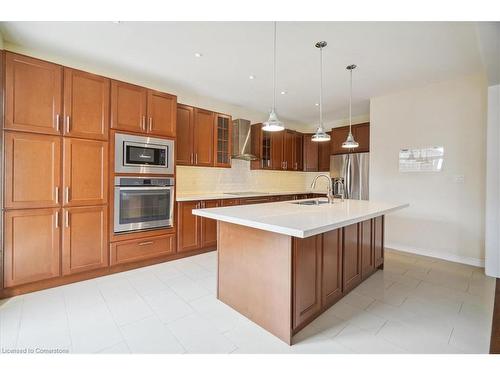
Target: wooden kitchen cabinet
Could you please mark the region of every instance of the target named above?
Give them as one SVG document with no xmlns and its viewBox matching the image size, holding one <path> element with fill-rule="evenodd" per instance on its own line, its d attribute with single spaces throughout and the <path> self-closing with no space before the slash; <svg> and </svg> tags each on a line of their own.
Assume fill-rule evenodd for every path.
<svg viewBox="0 0 500 375">
<path fill-rule="evenodd" d="M 107 142 L 81 139 L 71 138 L 64 138 L 63 175 L 64 196 L 63 203 L 68 206 L 99 205 L 107 203 L 108 185 L 108 151 Z"/>
<path fill-rule="evenodd" d="M 271 157 L 271 132 L 263 131 L 262 128 L 262 123 L 251 125 L 251 153 L 256 156 L 259 160 L 254 160 L 250 162 L 251 169 L 273 169 Z"/>
<path fill-rule="evenodd" d="M 221 202 L 221 206 L 233 206 L 241 204 L 239 199 L 222 199 Z"/>
<path fill-rule="evenodd" d="M 201 248 L 208 248 L 212 247 L 216 248 L 217 244 L 217 221 L 212 219 L 201 217 Z M 221 206 L 218 200 L 206 200 L 208 201 L 203 201 L 201 207 L 204 208 L 213 208 Z"/>
<path fill-rule="evenodd" d="M 60 210 L 56 208 L 48 208 L 46 209 L 12 210 L 4 212 L 4 287 L 11 287 L 56 277 L 60 275 Z"/>
<path fill-rule="evenodd" d="M 321 271 L 322 263 L 322 244 L 321 235 L 301 239 L 293 237 L 292 248 L 293 306 L 293 329 L 296 329 L 318 314 L 321 310 L 322 297 L 321 293 L 322 275 Z"/>
<path fill-rule="evenodd" d="M 172 137 L 176 137 L 176 124 L 177 96 L 153 90 L 148 90 L 147 98 L 147 111 L 148 115 L 147 124 L 147 132 L 152 135 Z"/>
<path fill-rule="evenodd" d="M 226 115 L 217 113 L 215 116 L 214 145 L 214 166 L 219 167 L 231 167 L 232 139 L 232 123 L 231 116 Z"/>
<path fill-rule="evenodd" d="M 349 127 L 339 127 L 337 128 L 333 128 L 331 134 L 331 154 L 334 155 L 344 154 L 349 153 L 349 149 L 342 148 L 342 143 L 345 142 L 349 133 Z"/>
<path fill-rule="evenodd" d="M 243 205 L 247 205 L 264 203 L 268 203 L 274 201 L 274 197 L 264 196 L 260 196 L 256 197 L 240 198 L 240 204 Z"/>
<path fill-rule="evenodd" d="M 358 285 L 361 281 L 361 255 L 359 243 L 359 224 L 358 223 L 343 227 L 344 256 L 343 259 L 343 292 L 346 293 Z"/>
<path fill-rule="evenodd" d="M 353 152 L 370 152 L 370 128 L 369 123 L 363 123 L 359 124 L 353 125 L 353 132 L 355 139 L 359 144 L 359 147 L 353 150 Z"/>
<path fill-rule="evenodd" d="M 4 125 L 5 129 L 48 134 L 60 134 L 62 94 L 62 67 L 56 64 L 9 52 L 5 52 L 5 118 Z"/>
<path fill-rule="evenodd" d="M 337 229 L 323 234 L 322 273 L 322 306 L 327 308 L 337 302 L 343 295 L 343 277 L 342 270 L 343 266 L 342 262 L 343 256 L 343 248 L 342 229 Z"/>
<path fill-rule="evenodd" d="M 281 170 L 285 169 L 284 166 L 284 155 L 283 151 L 284 139 L 284 131 L 279 131 L 277 132 L 271 132 L 271 163 L 272 169 L 277 170 Z M 267 132 L 262 132 L 265 133 Z"/>
<path fill-rule="evenodd" d="M 294 167 L 293 169 L 297 171 L 301 171 L 304 169 L 303 160 L 303 136 L 301 133 L 295 132 L 294 137 L 294 147 L 295 145 L 294 154 Z"/>
<path fill-rule="evenodd" d="M 143 87 L 113 80 L 111 83 L 111 128 L 119 130 L 142 133 L 145 133 L 147 129 L 146 125 L 147 109 L 147 104 L 148 90 Z"/>
<path fill-rule="evenodd" d="M 318 171 L 323 172 L 329 172 L 330 170 L 330 151 L 331 145 L 330 147 L 331 139 L 330 141 L 322 142 L 318 142 Z M 327 133 L 331 135 L 330 131 Z"/>
<path fill-rule="evenodd" d="M 192 251 L 200 248 L 201 244 L 201 218 L 192 214 L 192 210 L 201 207 L 201 201 L 187 201 L 185 202 L 178 202 L 177 209 L 178 221 L 177 219 L 178 227 L 177 229 L 178 233 L 178 246 L 177 251 L 180 252 Z"/>
<path fill-rule="evenodd" d="M 62 267 L 63 275 L 67 275 L 91 270 L 108 266 L 109 262 L 108 258 L 107 223 L 107 206 L 95 206 L 91 207 L 73 207 L 63 209 L 63 223 L 61 224 L 63 229 L 62 256 Z"/>
<path fill-rule="evenodd" d="M 115 242 L 110 245 L 110 263 L 112 266 L 134 262 L 159 257 L 171 255 L 175 253 L 175 234 L 167 234 L 165 235 L 148 237 L 144 238 Z"/>
<path fill-rule="evenodd" d="M 181 104 L 177 104 L 177 124 L 176 122 L 177 134 L 176 143 L 177 149 L 177 158 L 176 156 L 177 165 L 192 165 L 194 161 L 193 159 L 194 149 L 193 141 L 194 117 L 194 107 L 188 106 Z"/>
<path fill-rule="evenodd" d="M 355 139 L 359 144 L 359 147 L 352 149 L 342 148 L 342 143 L 345 142 L 349 133 L 349 126 L 345 126 L 332 129 L 331 148 L 331 154 L 335 155 L 351 153 L 369 152 L 370 134 L 370 128 L 369 123 L 363 123 L 359 124 L 352 125 L 352 132 Z"/>
<path fill-rule="evenodd" d="M 371 220 L 366 220 L 359 224 L 360 234 L 360 238 L 361 268 L 361 274 L 363 280 L 373 273 L 375 269 L 374 260 L 374 252 L 372 231 L 373 221 Z"/>
<path fill-rule="evenodd" d="M 283 133 L 283 169 L 288 170 L 296 170 L 295 159 L 295 133 L 289 130 L 285 130 Z"/>
<path fill-rule="evenodd" d="M 61 137 L 17 132 L 4 132 L 5 158 L 4 204 L 6 209 L 26 208 L 57 207 L 60 203 L 60 196 L 61 176 L 60 172 L 61 160 Z"/>
<path fill-rule="evenodd" d="M 312 142 L 312 134 L 303 134 L 303 170 L 307 172 L 314 172 L 318 171 L 318 148 L 319 142 Z"/>
<path fill-rule="evenodd" d="M 193 133 L 194 155 L 194 165 L 201 166 L 213 166 L 214 160 L 214 146 L 213 142 L 214 136 L 214 113 L 200 108 L 195 108 L 194 113 L 194 129 Z"/>
<path fill-rule="evenodd" d="M 374 257 L 374 266 L 377 267 L 381 266 L 384 262 L 384 238 L 385 216 L 380 216 L 373 219 L 373 235 Z"/>
<path fill-rule="evenodd" d="M 62 120 L 63 126 L 63 132 L 65 136 L 104 140 L 108 139 L 109 118 L 110 82 L 108 78 L 69 68 L 64 68 L 64 95 L 63 116 Z"/>
</svg>

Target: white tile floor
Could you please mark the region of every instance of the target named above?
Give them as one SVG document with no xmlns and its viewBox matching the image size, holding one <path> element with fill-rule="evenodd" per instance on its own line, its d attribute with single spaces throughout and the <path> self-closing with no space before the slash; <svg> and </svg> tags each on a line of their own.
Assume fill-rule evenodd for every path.
<svg viewBox="0 0 500 375">
<path fill-rule="evenodd" d="M 60 349 L 75 353 L 482 353 L 488 353 L 493 305 L 494 279 L 485 276 L 482 269 L 434 259 L 387 251 L 385 271 L 379 271 L 309 325 L 294 338 L 295 344 L 290 347 L 216 299 L 216 252 L 196 256 L 42 291 L 0 301 L 0 352 L 10 349 Z"/>
</svg>

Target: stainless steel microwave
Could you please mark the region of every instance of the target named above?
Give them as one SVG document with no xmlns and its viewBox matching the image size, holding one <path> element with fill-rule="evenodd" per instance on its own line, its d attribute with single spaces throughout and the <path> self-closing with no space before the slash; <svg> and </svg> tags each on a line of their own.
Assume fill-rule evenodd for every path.
<svg viewBox="0 0 500 375">
<path fill-rule="evenodd" d="M 119 133 L 115 133 L 115 173 L 137 173 L 160 174 L 174 174 L 174 141 L 166 139 L 138 136 Z"/>
</svg>

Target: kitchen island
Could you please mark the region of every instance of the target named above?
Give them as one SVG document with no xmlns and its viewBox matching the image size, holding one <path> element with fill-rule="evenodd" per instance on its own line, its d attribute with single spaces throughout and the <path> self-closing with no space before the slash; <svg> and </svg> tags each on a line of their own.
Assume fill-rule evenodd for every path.
<svg viewBox="0 0 500 375">
<path fill-rule="evenodd" d="M 383 267 L 384 253 L 384 215 L 408 206 L 408 204 L 394 204 L 381 202 L 354 200 L 337 201 L 331 205 L 320 198 L 320 204 L 309 205 L 300 203 L 316 200 L 308 200 L 279 202 L 251 205 L 193 210 L 193 214 L 218 221 L 218 259 L 217 298 L 290 345 L 294 335 L 373 273 Z"/>
</svg>

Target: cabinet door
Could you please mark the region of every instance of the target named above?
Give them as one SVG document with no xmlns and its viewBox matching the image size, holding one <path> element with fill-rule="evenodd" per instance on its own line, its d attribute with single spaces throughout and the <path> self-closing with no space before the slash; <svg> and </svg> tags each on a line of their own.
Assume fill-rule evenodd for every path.
<svg viewBox="0 0 500 375">
<path fill-rule="evenodd" d="M 201 248 L 217 248 L 217 221 L 212 219 L 205 218 L 201 217 Z M 220 202 L 217 200 L 208 200 L 203 202 L 203 208 L 212 208 L 220 206 Z"/>
<path fill-rule="evenodd" d="M 283 153 L 284 169 L 289 170 L 295 170 L 295 135 L 293 131 L 286 130 L 283 135 Z"/>
<path fill-rule="evenodd" d="M 214 162 L 214 113 L 206 110 L 195 108 L 194 115 L 194 164 L 200 166 L 213 166 Z"/>
<path fill-rule="evenodd" d="M 284 170 L 283 150 L 284 136 L 284 132 L 280 131 L 278 132 L 271 132 L 271 161 L 272 169 L 279 170 Z M 262 132 L 265 133 L 267 132 Z"/>
<path fill-rule="evenodd" d="M 361 257 L 361 261 L 362 265 L 361 267 L 362 279 L 364 279 L 372 274 L 375 268 L 374 263 L 374 249 L 372 241 L 372 220 L 367 220 L 360 223 L 360 237 Z"/>
<path fill-rule="evenodd" d="M 15 132 L 5 132 L 5 204 L 5 208 L 31 208 L 54 207 L 59 205 L 59 201 L 61 180 L 60 176 L 61 156 L 61 138 L 56 136 L 43 135 Z"/>
<path fill-rule="evenodd" d="M 63 210 L 63 224 L 62 269 L 64 275 L 72 274 L 108 266 L 108 257 L 107 234 L 108 225 L 107 216 L 107 206 L 98 206 L 94 207 L 87 207 L 67 208 Z"/>
<path fill-rule="evenodd" d="M 333 155 L 346 154 L 350 152 L 350 149 L 342 148 L 342 143 L 346 141 L 349 131 L 349 127 L 342 127 L 338 128 L 334 128 L 332 129 L 331 138 L 331 154 Z"/>
<path fill-rule="evenodd" d="M 321 265 L 322 261 L 321 240 L 321 235 L 317 235 L 302 239 L 297 238 L 293 238 L 292 253 L 293 301 L 293 328 L 295 329 L 311 319 L 321 311 Z"/>
<path fill-rule="evenodd" d="M 63 129 L 64 135 L 85 138 L 104 140 L 108 140 L 109 114 L 110 88 L 110 80 L 104 77 L 68 68 L 64 68 L 64 104 Z"/>
<path fill-rule="evenodd" d="M 374 246 L 374 263 L 375 267 L 378 267 L 384 263 L 384 220 L 385 222 L 384 216 L 380 216 L 373 219 L 373 230 L 374 236 L 373 240 Z"/>
<path fill-rule="evenodd" d="M 304 169 L 303 160 L 303 135 L 299 133 L 295 133 L 294 140 L 295 140 L 294 161 L 294 170 L 301 171 Z"/>
<path fill-rule="evenodd" d="M 192 214 L 192 210 L 195 209 L 200 208 L 200 201 L 189 201 L 187 202 L 179 202 L 177 211 L 178 217 L 178 252 L 184 252 L 199 249 L 201 245 L 201 221 L 199 217 Z"/>
<path fill-rule="evenodd" d="M 178 165 L 192 165 L 194 162 L 193 133 L 194 129 L 194 111 L 193 107 L 180 104 L 177 107 L 177 122 L 176 126 L 177 130 L 176 144 L 177 148 L 176 153 L 177 154 L 176 159 Z"/>
<path fill-rule="evenodd" d="M 343 234 L 344 247 L 343 252 L 344 257 L 343 272 L 343 292 L 346 293 L 358 285 L 361 281 L 361 256 L 359 242 L 359 224 L 353 224 L 343 228 L 344 233 Z"/>
<path fill-rule="evenodd" d="M 215 153 L 214 158 L 214 165 L 218 167 L 231 167 L 232 139 L 232 125 L 231 116 L 220 114 L 215 114 L 215 123 L 214 146 Z"/>
<path fill-rule="evenodd" d="M 148 90 L 148 98 L 147 102 L 148 108 L 148 133 L 160 136 L 164 136 L 175 137 L 176 133 L 176 119 L 177 97 L 173 95 L 152 90 Z"/>
<path fill-rule="evenodd" d="M 55 208 L 49 209 L 19 210 L 6 211 L 4 215 L 5 234 L 4 239 L 5 252 L 4 267 L 4 287 L 10 287 L 60 276 L 60 236 L 59 209 Z"/>
<path fill-rule="evenodd" d="M 175 234 L 166 234 L 166 235 L 143 238 L 117 242 L 111 244 L 110 264 L 113 265 L 122 264 L 171 255 L 175 253 Z"/>
<path fill-rule="evenodd" d="M 328 172 L 330 171 L 330 141 L 327 142 L 319 142 L 318 145 L 318 169 L 319 171 Z"/>
<path fill-rule="evenodd" d="M 146 132 L 147 98 L 147 94 L 148 90 L 146 88 L 117 81 L 112 81 L 111 86 L 111 127 L 115 129 L 126 131 L 144 133 Z"/>
<path fill-rule="evenodd" d="M 355 140 L 359 143 L 359 147 L 353 150 L 353 152 L 369 152 L 370 148 L 370 128 L 369 123 L 364 123 L 362 124 L 358 124 L 354 126 L 353 127 L 353 134 L 355 138 Z"/>
<path fill-rule="evenodd" d="M 337 229 L 323 234 L 323 252 L 322 257 L 323 261 L 322 270 L 322 304 L 323 308 L 332 305 L 340 299 L 343 295 L 342 286 L 342 229 Z"/>
<path fill-rule="evenodd" d="M 62 96 L 62 68 L 58 65 L 24 56 L 6 52 L 5 57 L 5 129 L 9 129 L 48 134 L 60 134 L 59 130 Z"/>
<path fill-rule="evenodd" d="M 311 171 L 315 172 L 318 171 L 318 142 L 312 142 L 312 134 L 305 134 L 303 137 L 303 171 Z"/>
<path fill-rule="evenodd" d="M 63 167 L 64 205 L 72 206 L 93 205 L 107 204 L 108 170 L 108 152 L 107 142 L 70 138 L 64 138 L 64 158 Z"/>
</svg>

